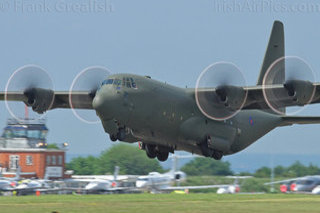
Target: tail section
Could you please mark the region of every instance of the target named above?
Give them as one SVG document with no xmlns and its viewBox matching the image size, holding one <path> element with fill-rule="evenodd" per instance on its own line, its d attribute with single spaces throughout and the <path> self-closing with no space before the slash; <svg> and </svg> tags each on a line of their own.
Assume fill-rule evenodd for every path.
<svg viewBox="0 0 320 213">
<path fill-rule="evenodd" d="M 257 85 L 262 85 L 263 79 L 266 72 L 272 63 L 278 59 L 282 57 L 284 57 L 285 53 L 284 36 L 284 30 L 283 23 L 279 21 L 275 21 L 273 25 L 273 26 L 269 41 L 265 55 L 260 72 L 259 79 L 258 77 Z M 278 77 L 276 78 L 274 82 L 269 82 L 273 84 L 281 83 L 285 80 L 284 63 L 283 65 L 283 72 L 280 72 Z"/>
<path fill-rule="evenodd" d="M 276 61 L 276 60 L 285 56 L 284 32 L 284 28 L 283 23 L 279 21 L 275 21 L 273 25 L 272 31 L 270 36 L 269 41 L 264 58 L 257 83 L 257 85 L 262 85 L 263 81 L 263 79 L 268 69 L 272 63 Z M 283 84 L 285 80 L 285 62 L 282 60 L 278 66 L 280 70 L 272 80 L 272 82 L 264 82 L 269 85 L 274 84 Z M 277 109 L 280 111 L 284 113 L 285 113 L 285 108 L 280 108 L 282 109 Z M 273 113 L 275 113 L 271 110 L 267 110 L 268 112 Z"/>
<path fill-rule="evenodd" d="M 114 175 L 114 181 L 116 181 L 119 173 L 119 166 L 115 166 Z"/>
</svg>

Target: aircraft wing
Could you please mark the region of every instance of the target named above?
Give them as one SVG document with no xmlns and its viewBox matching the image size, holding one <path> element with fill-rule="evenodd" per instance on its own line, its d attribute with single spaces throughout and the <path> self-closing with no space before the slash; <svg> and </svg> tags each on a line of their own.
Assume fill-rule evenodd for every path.
<svg viewBox="0 0 320 213">
<path fill-rule="evenodd" d="M 243 109 L 269 109 L 269 107 L 265 100 L 263 93 L 265 93 L 269 102 L 273 103 L 279 108 L 283 107 L 298 106 L 308 104 L 307 102 L 310 101 L 310 104 L 319 103 L 320 101 L 320 83 L 312 83 L 313 89 L 308 91 L 309 90 L 303 90 L 299 88 L 307 88 L 303 86 L 309 82 L 302 81 L 298 81 L 295 83 L 300 84 L 298 88 L 292 90 L 293 95 L 289 96 L 290 90 L 283 84 L 269 85 L 264 87 L 260 85 L 259 86 L 247 87 L 243 88 L 247 93 L 247 98 L 245 103 Z M 303 95 L 305 97 L 311 97 L 309 98 L 303 99 Z"/>
<path fill-rule="evenodd" d="M 298 177 L 300 178 L 295 178 L 283 180 L 277 181 L 272 182 L 264 183 L 264 185 L 279 184 L 284 184 L 297 181 L 305 177 Z"/>
<path fill-rule="evenodd" d="M 36 96 L 32 98 L 38 98 L 40 102 L 42 101 L 52 102 L 51 110 L 52 109 L 59 108 L 71 108 L 70 104 L 69 99 L 70 96 L 69 91 L 57 91 L 45 90 L 36 88 L 35 92 L 37 92 L 38 90 L 39 95 L 34 95 Z M 92 101 L 94 96 L 91 91 L 75 91 L 77 92 L 72 92 L 72 107 L 78 109 L 92 109 Z M 16 92 L 7 92 L 7 96 L 6 99 L 9 101 L 21 101 L 25 103 L 29 106 L 31 105 L 28 102 L 30 98 L 24 91 L 18 91 Z M 5 92 L 0 92 L 0 100 L 5 100 L 5 96 Z M 53 92 L 53 102 L 52 101 L 52 98 L 47 98 L 46 92 L 48 93 Z"/>
<path fill-rule="evenodd" d="M 231 109 L 232 107 L 237 108 L 231 104 L 236 103 L 243 102 L 245 95 L 241 96 L 241 94 L 246 94 L 246 98 L 242 109 L 255 110 L 266 110 L 271 109 L 266 101 L 266 98 L 270 104 L 271 103 L 276 108 L 281 108 L 293 106 L 300 106 L 308 104 L 320 103 L 320 83 L 312 83 L 308 81 L 296 80 L 284 84 L 262 85 L 250 86 L 246 87 L 228 86 L 222 86 L 217 89 L 215 88 L 201 88 L 197 90 L 193 89 L 190 91 L 192 96 L 195 97 L 195 93 L 202 97 L 206 97 L 206 102 L 210 103 L 210 100 L 214 107 L 220 107 L 222 108 L 228 105 Z M 223 101 L 220 103 L 214 100 L 216 97 L 220 98 L 219 94 L 223 94 L 224 98 L 221 98 L 229 103 L 227 104 Z M 266 97 L 264 97 L 264 93 Z"/>
<path fill-rule="evenodd" d="M 160 190 L 163 191 L 168 191 L 181 190 L 190 189 L 188 190 L 197 189 L 201 189 L 218 188 L 223 188 L 231 186 L 229 185 L 202 185 L 200 186 L 179 186 L 167 187 Z"/>
</svg>

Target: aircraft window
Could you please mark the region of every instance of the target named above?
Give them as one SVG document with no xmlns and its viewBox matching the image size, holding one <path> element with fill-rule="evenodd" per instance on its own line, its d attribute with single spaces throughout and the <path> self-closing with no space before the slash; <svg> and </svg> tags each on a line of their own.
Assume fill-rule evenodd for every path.
<svg viewBox="0 0 320 213">
<path fill-rule="evenodd" d="M 131 88 L 131 82 L 129 78 L 126 78 L 126 87 Z"/>
<path fill-rule="evenodd" d="M 113 84 L 114 79 L 108 79 L 106 84 Z"/>
<path fill-rule="evenodd" d="M 134 78 L 123 78 L 122 82 L 122 86 L 126 86 L 128 88 L 137 88 L 136 84 L 133 79 Z"/>
<path fill-rule="evenodd" d="M 108 80 L 104 80 L 102 83 L 102 85 L 104 85 L 113 84 L 114 80 L 115 79 L 106 79 Z"/>
<path fill-rule="evenodd" d="M 113 83 L 115 85 L 120 86 L 121 84 L 121 80 L 119 79 L 115 79 Z"/>
<path fill-rule="evenodd" d="M 132 87 L 133 88 L 137 88 L 136 85 L 136 84 L 133 79 L 134 78 L 130 78 L 131 83 Z"/>
</svg>

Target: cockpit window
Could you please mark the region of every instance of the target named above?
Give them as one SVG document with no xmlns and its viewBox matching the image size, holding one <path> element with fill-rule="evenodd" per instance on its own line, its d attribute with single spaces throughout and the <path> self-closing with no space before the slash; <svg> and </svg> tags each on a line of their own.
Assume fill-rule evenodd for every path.
<svg viewBox="0 0 320 213">
<path fill-rule="evenodd" d="M 131 83 L 132 87 L 133 88 L 137 88 L 136 85 L 136 84 L 133 79 L 134 78 L 130 78 Z"/>
<path fill-rule="evenodd" d="M 119 79 L 115 79 L 113 83 L 115 85 L 120 86 L 121 84 L 121 80 Z"/>
<path fill-rule="evenodd" d="M 136 89 L 137 88 L 136 84 L 133 79 L 134 78 L 123 78 L 122 85 L 127 87 L 128 88 L 135 88 Z"/>
<path fill-rule="evenodd" d="M 113 84 L 114 80 L 115 79 L 107 79 L 102 82 L 102 87 L 104 85 Z"/>
<path fill-rule="evenodd" d="M 103 81 L 101 85 L 101 86 L 106 85 L 112 85 L 112 84 L 117 86 L 121 85 L 121 80 L 119 79 L 107 79 Z"/>
<path fill-rule="evenodd" d="M 123 78 L 122 80 L 118 79 L 107 79 L 102 82 L 101 86 L 106 85 L 111 85 L 111 84 L 115 85 L 119 87 L 121 84 L 124 87 L 137 89 L 137 86 L 133 78 Z"/>
</svg>

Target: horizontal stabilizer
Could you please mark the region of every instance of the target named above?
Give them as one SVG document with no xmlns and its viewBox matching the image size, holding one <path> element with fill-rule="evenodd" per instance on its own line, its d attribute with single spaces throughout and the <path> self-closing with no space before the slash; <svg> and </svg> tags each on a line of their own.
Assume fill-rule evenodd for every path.
<svg viewBox="0 0 320 213">
<path fill-rule="evenodd" d="M 295 124 L 320 124 L 320 117 L 308 116 L 283 116 L 282 118 L 282 122 L 280 126 L 287 126 Z"/>
</svg>

